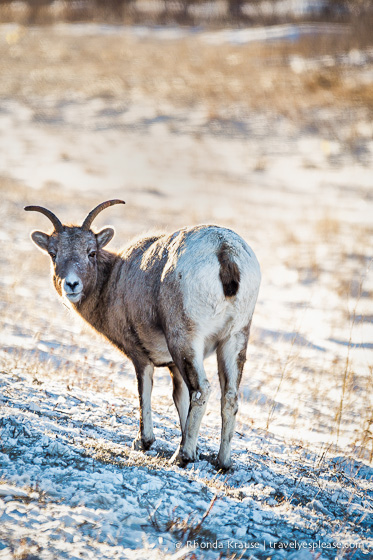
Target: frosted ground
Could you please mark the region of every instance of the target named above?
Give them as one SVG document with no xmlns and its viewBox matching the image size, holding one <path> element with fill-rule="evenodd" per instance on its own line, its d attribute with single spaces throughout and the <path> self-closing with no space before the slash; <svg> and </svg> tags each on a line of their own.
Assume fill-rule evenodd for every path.
<svg viewBox="0 0 373 560">
<path fill-rule="evenodd" d="M 202 102 L 191 109 L 140 93 L 129 100 L 110 95 L 98 97 L 63 91 L 36 95 L 34 89 L 27 95 L 2 96 L 0 111 L 1 271 L 0 559 L 74 559 L 241 558 L 288 560 L 368 559 L 373 557 L 372 518 L 373 491 L 372 444 L 373 319 L 372 222 L 373 208 L 372 123 L 364 110 L 317 112 L 317 127 L 273 112 L 247 111 L 238 119 L 233 113 L 214 110 Z M 131 363 L 77 320 L 58 300 L 51 285 L 48 259 L 31 245 L 29 231 L 50 228 L 44 217 L 23 213 L 23 206 L 30 203 L 48 206 L 65 222 L 81 222 L 89 210 L 102 199 L 118 197 L 126 199 L 126 207 L 107 210 L 97 219 L 96 227 L 111 223 L 117 229 L 112 248 L 118 248 L 131 237 L 153 229 L 173 230 L 186 224 L 215 223 L 235 229 L 252 245 L 261 264 L 263 277 L 241 389 L 241 400 L 233 449 L 234 468 L 228 473 L 217 472 L 214 462 L 219 442 L 219 391 L 214 358 L 206 360 L 206 370 L 214 388 L 200 432 L 200 460 L 184 469 L 167 464 L 180 438 L 168 371 L 159 369 L 155 377 L 153 403 L 156 444 L 145 454 L 130 449 L 137 430 L 138 413 L 135 377 Z M 18 47 L 23 31 L 7 27 L 0 37 Z M 28 84 L 45 78 L 31 69 Z M 370 53 L 351 53 L 355 60 L 368 60 Z M 360 67 L 365 80 L 370 67 Z"/>
</svg>

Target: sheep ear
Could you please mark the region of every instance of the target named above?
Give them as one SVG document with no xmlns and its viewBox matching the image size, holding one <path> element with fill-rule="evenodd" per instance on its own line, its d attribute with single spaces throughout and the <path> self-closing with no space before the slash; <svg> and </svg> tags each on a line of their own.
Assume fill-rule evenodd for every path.
<svg viewBox="0 0 373 560">
<path fill-rule="evenodd" d="M 115 232 L 113 228 L 108 227 L 102 230 L 96 234 L 96 238 L 97 242 L 99 248 L 102 248 L 108 244 L 114 236 Z"/>
<path fill-rule="evenodd" d="M 31 234 L 31 238 L 33 242 L 37 245 L 37 247 L 45 251 L 48 251 L 48 246 L 50 237 L 48 234 L 38 231 L 33 231 Z"/>
</svg>

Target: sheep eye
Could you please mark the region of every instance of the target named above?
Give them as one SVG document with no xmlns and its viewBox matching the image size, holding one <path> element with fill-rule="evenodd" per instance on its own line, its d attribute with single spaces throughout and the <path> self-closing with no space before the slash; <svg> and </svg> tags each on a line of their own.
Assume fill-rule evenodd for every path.
<svg viewBox="0 0 373 560">
<path fill-rule="evenodd" d="M 89 252 L 88 256 L 93 259 L 96 255 L 96 251 L 93 251 Z"/>
<path fill-rule="evenodd" d="M 56 253 L 52 252 L 54 251 L 49 251 L 49 254 L 52 260 L 55 261 L 56 257 Z"/>
</svg>

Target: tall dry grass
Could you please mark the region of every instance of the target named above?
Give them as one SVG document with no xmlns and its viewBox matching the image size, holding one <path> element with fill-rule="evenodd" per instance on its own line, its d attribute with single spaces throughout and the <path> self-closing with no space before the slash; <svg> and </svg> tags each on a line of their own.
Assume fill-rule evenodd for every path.
<svg viewBox="0 0 373 560">
<path fill-rule="evenodd" d="M 129 33 L 106 35 L 76 35 L 46 27 L 41 34 L 32 28 L 20 27 L 5 33 L 0 60 L 0 96 L 27 100 L 49 96 L 80 97 L 106 97 L 128 102 L 150 96 L 155 103 L 169 102 L 173 105 L 194 107 L 197 103 L 207 104 L 212 118 L 243 116 L 246 110 L 264 110 L 302 120 L 311 125 L 315 118 L 315 111 L 321 108 L 340 109 L 363 108 L 371 112 L 373 108 L 373 82 L 362 80 L 361 66 L 349 63 L 351 50 L 357 44 L 355 35 L 345 34 L 334 37 L 333 41 L 327 36 L 303 39 L 296 43 L 232 45 L 210 45 L 200 37 L 193 35 L 183 40 L 156 42 L 150 38 L 141 40 Z M 366 73 L 373 65 L 373 56 L 366 54 Z"/>
</svg>

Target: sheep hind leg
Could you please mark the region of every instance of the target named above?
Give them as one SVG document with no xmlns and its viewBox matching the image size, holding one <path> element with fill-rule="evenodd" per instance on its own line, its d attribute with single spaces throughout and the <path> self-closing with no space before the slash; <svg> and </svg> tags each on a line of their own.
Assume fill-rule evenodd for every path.
<svg viewBox="0 0 373 560">
<path fill-rule="evenodd" d="M 190 404 L 180 446 L 169 462 L 175 462 L 182 466 L 197 459 L 197 442 L 200 425 L 204 414 L 211 389 L 203 367 L 203 356 L 201 352 L 201 359 L 194 357 L 189 358 L 187 354 L 179 354 L 173 357 L 180 371 L 182 377 L 187 386 L 189 393 Z"/>
<path fill-rule="evenodd" d="M 228 470 L 231 466 L 231 443 L 235 428 L 236 416 L 238 409 L 238 391 L 246 358 L 246 352 L 248 340 L 248 329 L 231 336 L 229 339 L 223 341 L 218 345 L 217 352 L 219 378 L 221 387 L 221 408 L 222 424 L 220 449 L 218 455 L 218 466 L 223 470 Z"/>
</svg>

